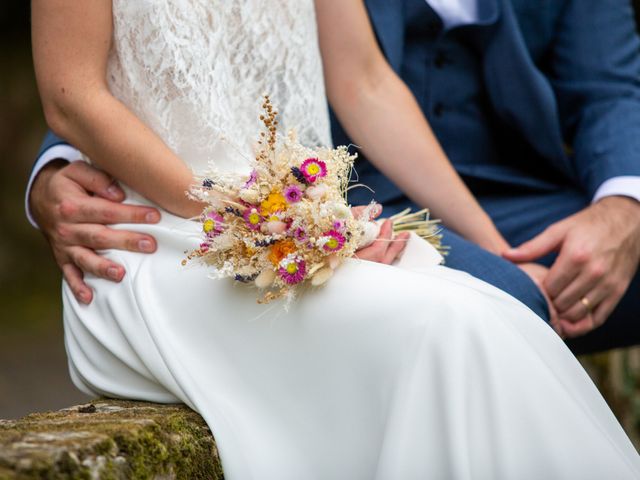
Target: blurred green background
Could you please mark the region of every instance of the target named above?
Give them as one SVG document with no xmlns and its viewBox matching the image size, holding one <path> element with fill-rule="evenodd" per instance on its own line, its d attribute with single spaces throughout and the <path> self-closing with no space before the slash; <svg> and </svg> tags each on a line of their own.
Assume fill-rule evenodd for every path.
<svg viewBox="0 0 640 480">
<path fill-rule="evenodd" d="M 31 166 L 46 129 L 35 84 L 30 48 L 29 2 L 25 0 L 8 0 L 0 3 L 0 306 L 0 418 L 13 418 L 36 410 L 61 408 L 86 398 L 71 384 L 67 372 L 61 325 L 60 274 L 50 254 L 46 241 L 26 220 L 24 214 L 24 192 Z"/>
<path fill-rule="evenodd" d="M 70 383 L 67 371 L 61 321 L 60 286 L 61 276 L 40 233 L 29 225 L 24 216 L 24 191 L 31 166 L 46 128 L 40 106 L 34 78 L 30 48 L 29 2 L 25 0 L 8 0 L 0 3 L 0 158 L 0 318 L 0 418 L 15 418 L 30 412 L 61 408 L 88 399 Z M 638 447 L 640 445 L 640 348 L 581 359 Z"/>
</svg>

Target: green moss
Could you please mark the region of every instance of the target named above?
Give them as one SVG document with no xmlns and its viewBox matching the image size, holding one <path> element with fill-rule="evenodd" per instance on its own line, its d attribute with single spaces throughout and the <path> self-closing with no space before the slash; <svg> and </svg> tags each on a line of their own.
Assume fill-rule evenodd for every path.
<svg viewBox="0 0 640 480">
<path fill-rule="evenodd" d="M 96 410 L 91 413 L 81 413 L 77 408 L 64 411 L 30 415 L 18 421 L 0 424 L 0 479 L 47 479 L 54 480 L 99 478 L 103 480 L 165 478 L 223 480 L 223 475 L 215 442 L 202 417 L 186 407 L 179 405 L 159 405 L 140 402 L 100 400 L 95 402 Z"/>
</svg>

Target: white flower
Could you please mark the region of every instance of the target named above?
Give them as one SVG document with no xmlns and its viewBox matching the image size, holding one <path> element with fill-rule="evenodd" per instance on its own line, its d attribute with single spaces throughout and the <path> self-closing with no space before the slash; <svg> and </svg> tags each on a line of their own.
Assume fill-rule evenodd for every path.
<svg viewBox="0 0 640 480">
<path fill-rule="evenodd" d="M 335 203 L 333 206 L 333 212 L 336 217 L 337 218 L 343 220 L 349 219 L 351 216 L 351 210 L 345 205 L 341 203 Z"/>
<path fill-rule="evenodd" d="M 327 260 L 330 268 L 335 270 L 340 264 L 341 260 L 339 256 L 335 254 L 333 254 L 329 256 L 328 255 Z"/>
<path fill-rule="evenodd" d="M 324 196 L 327 192 L 327 188 L 326 186 L 321 184 L 321 185 L 314 186 L 310 186 L 305 190 L 305 194 L 311 199 L 314 200 L 318 200 Z"/>
<path fill-rule="evenodd" d="M 255 278 L 255 285 L 259 288 L 263 289 L 269 287 L 273 282 L 275 280 L 276 274 L 273 270 L 269 269 L 265 269 Z"/>
<path fill-rule="evenodd" d="M 379 236 L 381 227 L 379 223 L 374 221 L 368 221 L 362 225 L 363 230 L 363 234 L 358 243 L 358 249 L 364 248 L 372 244 Z"/>
<path fill-rule="evenodd" d="M 333 269 L 325 267 L 316 272 L 313 276 L 310 283 L 314 286 L 320 286 L 326 282 L 332 277 L 333 273 Z"/>
<path fill-rule="evenodd" d="M 240 191 L 239 196 L 242 200 L 246 202 L 251 204 L 255 204 L 258 203 L 259 199 L 259 193 L 256 189 L 250 188 L 248 189 L 244 189 Z"/>
</svg>

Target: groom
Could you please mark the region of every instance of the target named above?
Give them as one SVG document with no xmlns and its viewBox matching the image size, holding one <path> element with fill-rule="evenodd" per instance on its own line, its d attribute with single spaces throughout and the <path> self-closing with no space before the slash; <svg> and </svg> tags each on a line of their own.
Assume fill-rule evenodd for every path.
<svg viewBox="0 0 640 480">
<path fill-rule="evenodd" d="M 368 10 L 380 43 L 392 67 L 410 87 L 452 163 L 510 244 L 521 246 L 502 255 L 514 263 L 535 261 L 550 268 L 542 281 L 543 290 L 550 297 L 565 335 L 575 337 L 591 332 L 570 344 L 578 352 L 640 343 L 640 276 L 637 271 L 640 257 L 640 45 L 630 0 L 427 0 L 367 0 Z M 523 276 L 499 266 L 499 259 L 485 259 L 492 274 L 455 252 L 468 251 L 474 246 L 461 246 L 456 236 L 445 234 L 444 242 L 453 247 L 447 265 L 468 271 L 508 291 L 527 286 Z M 359 181 L 374 188 L 377 200 L 392 210 L 406 207 L 411 202 L 367 161 L 359 162 Z M 336 144 L 349 142 L 338 125 L 333 132 Z M 367 191 L 362 190 L 350 200 L 356 203 L 368 201 Z"/>
<path fill-rule="evenodd" d="M 445 230 L 445 243 L 453 247 L 446 264 L 469 272 L 513 294 L 544 318 L 550 318 L 543 292 L 548 295 L 568 337 L 579 337 L 570 344 L 577 353 L 640 343 L 640 280 L 637 273 L 640 246 L 640 44 L 634 29 L 631 7 L 627 0 L 568 0 L 555 2 L 523 0 L 394 0 L 367 0 L 367 6 L 379 41 L 390 63 L 413 92 L 455 167 L 511 244 L 524 246 L 499 258 Z M 120 205 L 121 195 L 106 176 L 83 164 L 66 165 L 63 160 L 77 160 L 77 151 L 49 135 L 37 163 L 29 199 L 33 216 L 50 240 L 56 259 L 79 295 L 88 293 L 82 286 L 80 269 L 116 280 L 123 274 L 121 268 L 96 255 L 93 249 L 118 248 L 151 252 L 155 246 L 153 238 L 107 228 L 103 224 L 155 221 L 159 217 L 153 209 Z M 362 156 L 358 164 L 359 181 L 372 187 L 389 214 L 412 203 Z M 539 267 L 540 290 L 519 266 L 534 261 L 551 268 Z M 338 145 L 349 141 L 334 121 L 334 140 Z M 352 195 L 351 203 L 366 203 L 369 199 L 363 189 Z"/>
</svg>

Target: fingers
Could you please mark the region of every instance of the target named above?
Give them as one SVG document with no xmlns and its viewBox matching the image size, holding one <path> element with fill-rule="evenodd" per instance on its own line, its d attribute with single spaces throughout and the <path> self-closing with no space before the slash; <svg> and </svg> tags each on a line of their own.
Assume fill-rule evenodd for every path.
<svg viewBox="0 0 640 480">
<path fill-rule="evenodd" d="M 78 302 L 85 304 L 89 304 L 92 300 L 93 296 L 91 289 L 86 284 L 83 279 L 83 274 L 81 270 L 70 262 L 61 266 L 64 277 Z"/>
<path fill-rule="evenodd" d="M 351 209 L 355 219 L 359 219 L 365 210 L 369 208 L 369 220 L 373 220 L 377 218 L 381 215 L 383 209 L 380 204 L 375 203 L 371 208 L 369 205 L 363 206 L 364 205 L 353 207 Z"/>
<path fill-rule="evenodd" d="M 608 293 L 604 288 L 595 288 L 580 296 L 579 298 L 571 307 L 561 314 L 564 319 L 571 321 L 576 322 L 582 319 L 587 315 L 593 312 L 596 307 L 607 297 Z M 586 304 L 583 300 L 586 299 Z"/>
<path fill-rule="evenodd" d="M 567 338 L 573 338 L 584 335 L 594 329 L 596 325 L 595 325 L 593 317 L 590 313 L 582 319 L 577 322 L 573 322 L 568 320 L 562 319 L 560 321 L 560 325 L 563 331 Z"/>
<path fill-rule="evenodd" d="M 544 282 L 544 286 L 548 294 L 554 301 L 569 284 L 579 275 L 583 261 L 577 261 L 575 255 L 570 254 L 562 250 L 550 270 Z"/>
<path fill-rule="evenodd" d="M 504 252 L 503 256 L 510 261 L 517 263 L 531 262 L 553 251 L 557 250 L 565 236 L 568 228 L 561 222 L 549 227 L 537 236 L 516 248 L 510 249 Z"/>
<path fill-rule="evenodd" d="M 122 201 L 125 197 L 123 190 L 118 186 L 114 179 L 104 172 L 93 167 L 82 161 L 76 161 L 67 166 L 64 170 L 64 174 L 69 178 L 81 186 L 87 191 L 104 198 L 113 201 Z"/>
<path fill-rule="evenodd" d="M 124 268 L 120 265 L 96 254 L 93 250 L 83 247 L 75 247 L 68 248 L 68 254 L 77 268 L 87 273 L 90 273 L 98 277 L 112 281 L 120 282 L 125 274 Z"/>
<path fill-rule="evenodd" d="M 114 224 L 124 223 L 147 224 L 157 223 L 160 219 L 160 214 L 157 209 L 150 207 L 134 205 L 127 205 L 116 203 L 112 201 L 96 197 L 87 197 L 79 198 L 73 197 L 62 200 L 58 208 L 59 214 L 63 221 L 73 223 Z"/>
<path fill-rule="evenodd" d="M 360 259 L 372 261 L 380 263 L 385 263 L 387 250 L 392 242 L 393 232 L 392 222 L 388 219 L 383 222 L 378 238 L 369 246 L 357 251 L 355 256 Z"/>
<path fill-rule="evenodd" d="M 152 253 L 156 250 L 157 246 L 154 238 L 148 235 L 141 234 L 134 232 L 112 229 L 102 225 L 92 224 L 75 224 L 68 227 L 68 238 L 64 240 L 70 245 L 74 245 L 83 246 L 95 250 L 117 249 L 143 253 Z"/>
<path fill-rule="evenodd" d="M 409 236 L 409 232 L 403 232 L 398 234 L 395 239 L 391 240 L 386 252 L 382 263 L 391 264 L 399 257 L 406 247 Z"/>
<path fill-rule="evenodd" d="M 392 225 L 390 220 L 385 220 L 381 226 L 378 238 L 368 247 L 358 252 L 358 258 L 366 259 L 377 262 L 383 263 L 384 258 L 393 234 L 392 229 Z"/>
<path fill-rule="evenodd" d="M 554 298 L 555 307 L 562 313 L 565 318 L 569 319 L 578 320 L 584 316 L 584 306 L 581 302 L 581 299 L 595 288 L 599 283 L 601 278 L 601 274 L 593 274 L 589 271 L 583 270 Z M 578 304 L 582 305 L 582 312 L 580 312 L 578 317 L 570 317 L 564 314 L 568 312 L 567 311 Z M 592 296 L 588 300 L 593 301 Z M 556 288 L 555 283 L 553 288 Z"/>
<path fill-rule="evenodd" d="M 409 232 L 401 232 L 395 239 L 393 236 L 393 225 L 390 220 L 386 220 L 383 224 L 378 239 L 372 245 L 357 252 L 357 257 L 363 259 L 385 264 L 392 264 L 400 255 L 405 248 L 409 237 Z"/>
<path fill-rule="evenodd" d="M 593 306 L 598 305 L 591 312 L 581 301 L 579 306 L 573 306 L 569 312 L 573 318 L 579 315 L 578 310 L 582 311 L 581 318 L 575 320 L 565 315 L 561 323 L 564 331 L 568 337 L 572 338 L 583 335 L 603 325 L 620 300 L 621 296 L 614 293 L 607 294 L 605 289 L 595 289 L 589 293 L 586 297 Z"/>
</svg>

